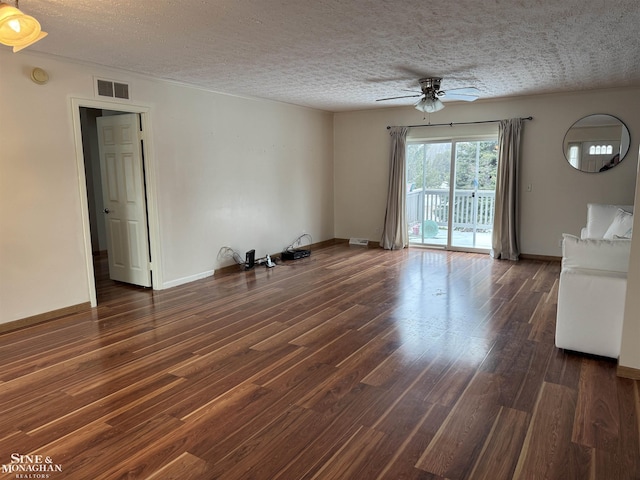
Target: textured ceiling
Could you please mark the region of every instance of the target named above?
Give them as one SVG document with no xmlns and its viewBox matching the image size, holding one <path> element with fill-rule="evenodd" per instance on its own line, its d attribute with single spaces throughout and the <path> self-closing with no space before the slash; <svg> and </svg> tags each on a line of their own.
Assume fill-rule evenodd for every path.
<svg viewBox="0 0 640 480">
<path fill-rule="evenodd" d="M 610 87 L 640 85 L 640 7 L 637 0 L 454 0 L 446 3 L 420 0 L 196 0 L 179 2 L 162 0 L 21 0 L 20 9 L 37 18 L 50 35 L 29 49 L 190 84 L 225 93 L 264 98 L 331 111 L 340 111 L 415 103 L 413 99 L 376 103 L 378 98 L 409 94 L 402 89 L 417 89 L 420 76 L 443 76 L 442 90 L 476 85 L 484 98 Z"/>
</svg>

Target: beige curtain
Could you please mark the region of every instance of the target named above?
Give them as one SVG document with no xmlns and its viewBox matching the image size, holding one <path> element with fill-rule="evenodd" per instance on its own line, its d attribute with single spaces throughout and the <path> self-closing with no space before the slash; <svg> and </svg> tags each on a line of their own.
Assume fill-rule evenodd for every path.
<svg viewBox="0 0 640 480">
<path fill-rule="evenodd" d="M 390 129 L 391 141 L 390 170 L 389 179 L 387 205 L 381 243 L 382 248 L 391 250 L 405 248 L 408 244 L 408 231 L 406 221 L 406 167 L 405 152 L 407 127 L 393 127 Z"/>
<path fill-rule="evenodd" d="M 518 240 L 519 220 L 518 182 L 520 155 L 521 135 L 523 120 L 518 118 L 501 121 L 499 127 L 499 152 L 494 221 L 492 237 L 492 244 L 491 257 L 517 261 L 520 253 Z"/>
</svg>

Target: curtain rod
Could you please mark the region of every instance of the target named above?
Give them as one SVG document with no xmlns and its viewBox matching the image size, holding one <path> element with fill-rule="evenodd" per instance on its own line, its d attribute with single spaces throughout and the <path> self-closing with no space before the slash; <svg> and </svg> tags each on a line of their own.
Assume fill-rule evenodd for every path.
<svg viewBox="0 0 640 480">
<path fill-rule="evenodd" d="M 418 127 L 446 126 L 463 125 L 476 124 L 493 123 L 497 123 L 503 120 L 485 120 L 483 121 L 459 122 L 444 123 L 436 124 L 409 125 L 406 126 L 407 128 Z M 531 120 L 533 119 L 532 115 L 527 117 L 521 117 L 520 120 Z M 393 128 L 390 126 L 385 127 L 388 129 Z"/>
</svg>

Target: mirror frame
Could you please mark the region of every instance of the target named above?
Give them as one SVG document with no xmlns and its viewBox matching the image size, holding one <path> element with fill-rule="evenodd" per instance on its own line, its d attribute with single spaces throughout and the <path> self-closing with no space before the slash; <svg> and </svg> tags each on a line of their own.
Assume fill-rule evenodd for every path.
<svg viewBox="0 0 640 480">
<path fill-rule="evenodd" d="M 571 125 L 565 134 L 563 141 L 563 153 L 565 158 L 571 167 L 579 171 L 587 173 L 600 173 L 608 170 L 618 165 L 625 158 L 629 151 L 631 142 L 629 129 L 625 123 L 619 118 L 609 114 L 593 114 L 582 117 Z M 612 126 L 621 127 L 621 136 L 619 144 L 618 151 L 615 150 L 608 154 L 602 154 L 602 165 L 596 165 L 593 170 L 581 168 L 575 165 L 569 157 L 568 151 L 571 143 L 593 143 L 611 141 L 613 140 L 594 138 L 588 138 L 571 142 L 570 134 L 572 130 L 582 127 L 608 127 Z M 592 123 L 600 117 L 609 117 L 607 123 Z M 580 149 L 577 154 L 581 154 Z"/>
</svg>

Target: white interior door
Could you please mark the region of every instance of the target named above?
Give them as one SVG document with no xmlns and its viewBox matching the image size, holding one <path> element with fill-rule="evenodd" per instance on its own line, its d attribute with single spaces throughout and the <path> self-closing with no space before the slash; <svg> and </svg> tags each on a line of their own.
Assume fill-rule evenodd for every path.
<svg viewBox="0 0 640 480">
<path fill-rule="evenodd" d="M 140 120 L 138 114 L 124 114 L 97 118 L 100 164 L 103 193 L 110 279 L 147 287 L 151 286 L 151 276 L 144 176 L 143 173 Z"/>
</svg>

